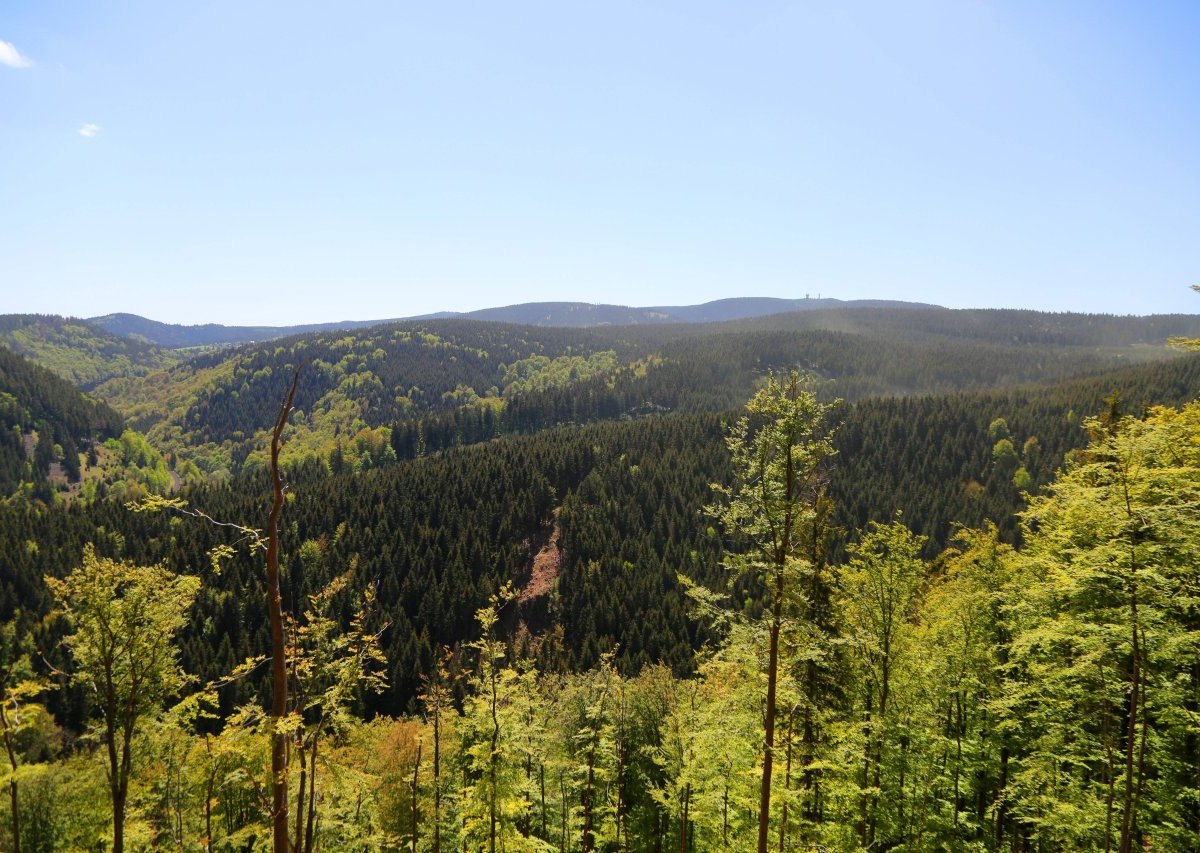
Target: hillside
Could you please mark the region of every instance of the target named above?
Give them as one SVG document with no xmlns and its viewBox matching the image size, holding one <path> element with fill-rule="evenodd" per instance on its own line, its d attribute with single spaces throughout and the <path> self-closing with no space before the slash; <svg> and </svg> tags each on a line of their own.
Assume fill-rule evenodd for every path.
<svg viewBox="0 0 1200 853">
<path fill-rule="evenodd" d="M 115 380 L 98 389 L 162 450 L 195 461 L 206 473 L 238 471 L 245 463 L 262 464 L 268 426 L 296 367 L 304 363 L 290 432 L 289 461 L 313 455 L 326 459 L 339 444 L 360 459 L 364 453 L 391 453 L 387 432 L 376 430 L 406 418 L 468 406 L 502 408 L 507 397 L 529 389 L 554 387 L 612 373 L 636 356 L 636 347 L 624 341 L 564 330 L 449 320 L 376 326 L 355 332 L 315 333 L 203 355 L 144 379 Z"/>
<path fill-rule="evenodd" d="M 79 387 L 88 390 L 111 378 L 142 376 L 153 370 L 164 368 L 179 361 L 182 356 L 152 344 L 111 333 L 89 321 L 50 315 L 0 315 L 0 344 L 48 369 Z"/>
<path fill-rule="evenodd" d="M 851 308 L 928 309 L 936 306 L 892 300 L 843 300 L 828 298 L 807 298 L 789 299 L 758 297 L 737 297 L 717 300 L 697 305 L 640 307 L 570 302 L 540 302 L 477 310 L 460 314 L 449 313 L 435 316 L 454 316 L 485 321 L 561 327 L 581 327 L 684 323 L 713 323 L 799 311 L 810 311 Z"/>
<path fill-rule="evenodd" d="M 162 347 L 172 349 L 245 343 L 313 332 L 363 328 L 393 321 L 383 320 L 331 322 L 280 327 L 274 326 L 230 326 L 219 324 L 184 325 L 163 323 L 128 313 L 115 313 L 89 318 L 88 322 L 113 334 L 155 344 Z"/>
<path fill-rule="evenodd" d="M 716 324 L 680 324 L 572 329 L 447 320 L 410 321 L 345 332 L 308 334 L 204 354 L 148 377 L 112 380 L 97 389 L 163 452 L 194 462 L 204 473 L 235 473 L 245 465 L 261 465 L 274 410 L 296 366 L 304 362 L 286 459 L 346 457 L 351 465 L 373 465 L 395 456 L 408 457 L 513 432 L 530 432 L 556 425 L 676 411 L 718 411 L 738 406 L 767 371 L 800 368 L 822 380 L 824 396 L 848 398 L 997 388 L 1066 378 L 1131 363 L 1174 357 L 1160 342 L 1168 335 L 1200 332 L 1194 317 L 1119 318 L 1010 312 L 958 312 L 943 310 L 857 308 L 801 312 Z"/>
<path fill-rule="evenodd" d="M 449 450 L 426 458 L 330 474 L 322 464 L 301 464 L 290 470 L 286 564 L 306 567 L 288 593 L 293 606 L 352 562 L 359 583 L 377 583 L 380 606 L 396 628 L 387 651 L 392 684 L 378 709 L 396 713 L 410 703 L 435 647 L 471 637 L 473 611 L 505 580 L 525 584 L 554 511 L 561 529 L 562 561 L 553 599 L 529 602 L 519 616 L 551 638 L 559 625 L 562 636 L 538 647 L 547 665 L 587 668 L 615 643 L 627 671 L 656 660 L 686 672 L 694 646 L 706 637 L 686 617 L 688 605 L 676 572 L 719 589 L 729 581 L 721 566 L 721 544 L 701 510 L 713 500 L 711 485 L 729 476 L 724 432 L 730 412 L 682 413 L 557 428 Z M 991 518 L 1009 542 L 1019 542 L 1014 514 L 1024 503 L 1023 493 L 1050 482 L 1067 452 L 1086 443 L 1082 417 L 1105 410 L 1114 390 L 1134 413 L 1151 403 L 1174 404 L 1191 399 L 1200 387 L 1200 355 L 1031 388 L 862 400 L 841 410 L 829 488 L 839 532 L 829 548 L 837 556 L 870 521 L 888 521 L 900 510 L 907 524 L 927 536 L 931 556 L 949 543 L 956 523 L 978 525 Z M 260 557 L 239 551 L 218 575 L 207 572 L 207 550 L 229 538 L 211 526 L 128 512 L 120 503 L 103 502 L 86 514 L 57 512 L 37 516 L 28 535 L 43 544 L 37 554 L 8 553 L 13 575 L 32 596 L 42 572 L 55 572 L 98 527 L 122 541 L 128 557 L 203 573 L 210 593 L 200 605 L 187 648 L 188 667 L 208 677 L 237 662 L 263 643 L 263 612 L 237 608 L 236 601 L 261 591 Z M 257 472 L 187 491 L 187 499 L 219 519 L 260 519 L 266 480 Z M 1011 457 L 995 454 L 995 421 L 1002 418 L 1014 449 Z M 18 535 L 14 517 L 0 514 L 0 536 Z M 753 598 L 756 590 L 742 587 L 736 594 Z M 322 542 L 319 559 L 307 543 Z"/>
<path fill-rule="evenodd" d="M 108 405 L 85 395 L 59 376 L 0 345 L 0 499 L 21 491 L 38 500 L 51 500 L 53 490 L 52 478 L 64 487 L 80 481 L 83 464 L 80 457 L 90 450 L 94 459 L 95 444 L 121 435 L 123 423 L 120 415 Z"/>
<path fill-rule="evenodd" d="M 677 715 L 705 712 L 682 729 L 739 748 L 754 743 L 753 727 L 729 738 L 729 720 L 759 721 L 761 703 L 741 706 L 760 676 L 753 641 L 769 599 L 759 574 L 729 571 L 741 538 L 714 518 L 714 485 L 733 480 L 727 426 L 768 372 L 801 367 L 823 399 L 845 398 L 830 420 L 833 453 L 818 473 L 822 500 L 804 547 L 810 589 L 787 604 L 791 612 L 845 612 L 851 605 L 835 584 L 861 570 L 864 549 L 884 534 L 931 591 L 957 577 L 954 551 L 934 562 L 966 523 L 992 553 L 1027 544 L 1016 517 L 1032 495 L 1051 495 L 1056 474 L 1088 441 L 1083 419 L 1099 412 L 1114 426 L 1121 415 L 1192 400 L 1200 387 L 1200 355 L 1179 355 L 1153 342 L 1159 331 L 1187 333 L 1193 318 L 1090 318 L 1081 315 L 853 310 L 782 315 L 727 324 L 570 330 L 452 320 L 392 324 L 355 332 L 318 333 L 208 353 L 146 378 L 104 384 L 193 475 L 178 494 L 191 510 L 234 526 L 172 512 L 130 512 L 125 488 L 84 505 L 0 505 L 0 613 L 21 623 L 58 671 L 72 668 L 44 578 L 64 576 L 89 544 L 102 559 L 117 557 L 201 578 L 181 625 L 180 662 L 201 681 L 220 677 L 269 648 L 261 554 L 246 548 L 243 524 L 261 525 L 269 487 L 259 460 L 264 430 L 295 367 L 306 359 L 294 424 L 287 432 L 281 562 L 285 608 L 305 620 L 297 638 L 354 636 L 359 611 L 378 629 L 379 691 L 345 692 L 337 721 L 373 756 L 357 760 L 330 749 L 324 760 L 343 782 L 347 768 L 370 765 L 394 726 L 420 726 L 418 714 L 439 660 L 461 681 L 462 709 L 448 710 L 446 756 L 467 754 L 483 682 L 481 649 L 505 662 L 496 708 L 522 737 L 578 724 L 576 734 L 556 734 L 562 815 L 570 815 L 572 750 L 589 731 L 614 732 L 627 696 L 641 734 L 627 793 L 646 838 L 657 837 L 657 790 L 683 773 L 657 763 Z M 822 616 L 786 638 L 789 673 L 816 672 L 806 688 L 844 734 L 859 705 L 840 685 L 868 683 L 840 623 Z M 259 667 L 212 694 L 211 708 L 227 727 L 212 739 L 247 736 L 242 722 L 268 688 Z M 913 670 L 921 660 L 959 659 L 914 619 L 901 677 L 914 697 L 924 685 L 947 691 L 954 682 Z M 44 703 L 70 732 L 86 728 L 92 699 L 78 687 L 57 681 Z M 951 753 L 936 743 L 915 745 L 931 768 Z M 818 740 L 832 756 L 850 735 L 822 731 Z M 103 447 L 150 447 L 128 432 Z M 998 790 L 994 777 L 971 777 L 987 797 Z M 242 791 L 240 774 L 229 772 L 222 791 Z M 168 735 L 196 745 L 196 732 L 171 729 Z M 155 763 L 142 770 L 147 788 L 159 777 Z M 204 478 L 190 460 L 214 465 Z M 528 725 L 534 707 L 547 722 Z M 481 637 L 480 612 L 493 614 Z M 513 601 L 496 594 L 511 583 Z"/>
</svg>

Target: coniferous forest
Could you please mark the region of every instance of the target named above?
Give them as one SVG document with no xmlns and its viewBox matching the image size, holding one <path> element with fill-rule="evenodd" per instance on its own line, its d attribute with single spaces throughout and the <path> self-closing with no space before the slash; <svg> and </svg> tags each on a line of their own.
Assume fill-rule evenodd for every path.
<svg viewBox="0 0 1200 853">
<path fill-rule="evenodd" d="M 1126 317 L 916 308 L 816 310 L 722 323 L 570 329 L 452 320 L 409 321 L 194 350 L 170 349 L 57 317 L 4 317 L 0 357 L 0 722 L 5 754 L 0 850 L 364 851 L 1186 851 L 1200 849 L 1200 358 L 1182 350 L 1200 334 L 1195 316 Z"/>
</svg>

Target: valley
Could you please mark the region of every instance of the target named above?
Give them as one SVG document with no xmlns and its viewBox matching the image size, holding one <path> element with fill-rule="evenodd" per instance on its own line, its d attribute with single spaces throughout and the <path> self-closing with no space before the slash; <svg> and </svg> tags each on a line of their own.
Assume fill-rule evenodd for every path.
<svg viewBox="0 0 1200 853">
<path fill-rule="evenodd" d="M 990 728 L 1022 678 L 994 660 L 996 635 L 965 658 L 928 656 L 932 643 L 978 642 L 956 632 L 954 609 L 979 596 L 1033 595 L 1050 576 L 1022 560 L 1044 546 L 1048 514 L 1097 451 L 1140 429 L 1183 430 L 1200 384 L 1200 357 L 1166 347 L 1166 337 L 1200 337 L 1198 316 L 1127 317 L 854 305 L 707 322 L 565 328 L 438 317 L 183 350 L 114 336 L 83 321 L 9 316 L 0 369 L 6 448 L 0 520 L 0 617 L 38 650 L 30 672 L 50 666 L 38 700 L 65 733 L 85 732 L 95 712 L 82 683 L 52 676 L 74 668 L 68 623 L 44 579 L 67 577 L 84 552 L 199 579 L 178 631 L 178 666 L 201 686 L 213 720 L 161 737 L 259 737 L 236 721 L 259 705 L 269 683 L 261 666 L 226 679 L 270 650 L 262 556 L 247 531 L 265 523 L 271 428 L 292 376 L 301 369 L 279 456 L 287 491 L 280 529 L 283 607 L 294 623 L 291 655 L 341 655 L 337 631 L 362 645 L 358 668 L 312 677 L 341 698 L 303 712 L 303 737 L 329 740 L 328 773 L 351 759 L 357 738 L 425 738 L 439 678 L 462 751 L 446 753 L 473 782 L 418 781 L 426 797 L 439 785 L 464 816 L 491 759 L 505 764 L 514 817 L 495 830 L 538 839 L 537 812 L 588 833 L 582 797 L 599 796 L 569 765 L 585 759 L 620 786 L 623 815 L 595 813 L 593 827 L 639 850 L 694 832 L 701 850 L 725 835 L 752 831 L 700 797 L 750 797 L 760 734 L 749 702 L 766 674 L 761 632 L 782 632 L 780 690 L 788 691 L 787 748 L 803 752 L 805 771 L 776 780 L 795 810 L 778 831 L 842 846 L 927 832 L 958 841 L 1037 833 L 1028 815 L 996 810 L 1006 784 L 997 774 L 996 749 L 1042 749 Z M 824 414 L 806 428 L 828 445 L 787 500 L 797 500 L 794 554 L 781 570 L 755 556 L 755 527 L 722 522 L 722 490 L 754 481 L 738 454 L 734 427 L 751 398 L 786 407 L 778 381 L 791 374 Z M 838 728 L 879 708 L 878 648 L 859 636 L 851 590 L 879 567 L 915 572 L 901 607 L 898 708 L 878 727 Z M 494 760 L 471 752 L 490 700 L 510 721 L 545 714 L 536 744 L 514 727 Z M 951 737 L 975 737 L 977 752 L 948 759 L 943 724 L 921 729 L 918 713 L 962 714 Z M 532 768 L 559 767 L 561 793 L 546 806 L 527 800 Z M 433 817 L 425 805 L 377 819 L 399 840 Z M 971 631 L 1034 630 L 1009 623 L 1004 597 Z M 860 752 L 878 783 L 818 762 Z M 946 773 L 974 780 L 971 803 L 945 795 Z M 259 825 L 252 810 L 224 816 L 231 840 Z M 87 750 L 79 745 L 52 760 L 83 774 Z M 419 778 L 426 770 L 398 745 L 388 759 Z M 746 726 L 738 744 L 703 741 L 729 726 Z M 917 818 L 917 783 L 941 797 Z M 744 422 L 747 442 L 772 423 L 761 414 Z M 769 585 L 786 576 L 798 588 L 785 599 Z M 855 823 L 864 796 L 877 828 Z M 327 788 L 328 808 L 358 795 Z M 799 708 L 814 715 L 803 732 L 793 726 Z M 321 624 L 331 647 L 307 645 Z M 896 739 L 926 738 L 897 754 Z M 604 756 L 577 751 L 591 737 Z M 935 677 L 917 664 L 950 668 Z M 152 827 L 152 808 L 135 819 Z"/>
</svg>

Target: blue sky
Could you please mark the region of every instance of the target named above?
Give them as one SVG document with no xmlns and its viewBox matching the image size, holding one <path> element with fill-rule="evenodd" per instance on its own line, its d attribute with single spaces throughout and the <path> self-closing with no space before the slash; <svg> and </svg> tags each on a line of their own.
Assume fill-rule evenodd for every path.
<svg viewBox="0 0 1200 853">
<path fill-rule="evenodd" d="M 92 315 L 126 310 L 170 322 L 289 323 L 378 318 L 542 300 L 679 305 L 738 295 L 911 299 L 956 307 L 995 306 L 1139 314 L 1200 309 L 1200 190 L 1200 3 L 946 1 L 805 3 L 645 2 L 310 3 L 8 0 L 0 8 L 0 311 Z"/>
</svg>

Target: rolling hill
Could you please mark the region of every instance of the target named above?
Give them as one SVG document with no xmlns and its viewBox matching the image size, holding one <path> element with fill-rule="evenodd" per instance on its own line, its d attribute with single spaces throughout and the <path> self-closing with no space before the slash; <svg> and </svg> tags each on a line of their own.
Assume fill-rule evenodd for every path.
<svg viewBox="0 0 1200 853">
<path fill-rule="evenodd" d="M 53 315 L 10 314 L 0 316 L 0 344 L 48 369 L 79 387 L 88 391 L 109 378 L 139 376 L 178 362 L 184 355 L 141 340 L 135 340 L 107 330 L 89 321 Z"/>
<path fill-rule="evenodd" d="M 107 439 L 121 435 L 123 424 L 120 415 L 107 404 L 87 396 L 56 374 L 0 345 L 0 498 L 5 498 L 25 488 L 31 497 L 44 501 L 51 500 L 51 475 L 65 486 L 68 481 L 78 482 L 81 476 L 80 453 Z"/>
<path fill-rule="evenodd" d="M 359 329 L 406 320 L 420 321 L 456 318 L 527 325 L 581 328 L 599 326 L 718 322 L 804 310 L 862 307 L 899 309 L 937 307 L 916 303 L 883 300 L 791 299 L 744 297 L 717 300 L 699 305 L 683 306 L 634 307 L 576 302 L 532 302 L 465 312 L 442 312 L 406 318 L 370 320 L 354 320 L 285 326 L 230 326 L 218 324 L 184 325 L 163 323 L 128 313 L 117 313 L 90 318 L 87 322 L 114 334 L 170 348 L 236 344 L 273 339 L 307 333 Z"/>
<path fill-rule="evenodd" d="M 823 394 L 855 400 L 870 396 L 994 389 L 1079 376 L 1122 365 L 1173 357 L 1161 342 L 1169 335 L 1200 332 L 1200 321 L 1193 317 L 1125 318 L 933 309 L 846 308 L 796 312 L 726 322 L 569 328 L 505 324 L 463 319 L 408 321 L 335 332 L 315 332 L 204 353 L 149 376 L 113 379 L 97 389 L 164 453 L 191 460 L 208 474 L 261 464 L 269 426 L 293 370 L 304 362 L 287 458 L 347 454 L 354 463 L 415 455 L 513 432 L 532 432 L 557 424 L 628 418 L 671 411 L 719 411 L 739 406 L 766 371 L 800 368 L 823 382 Z"/>
</svg>

